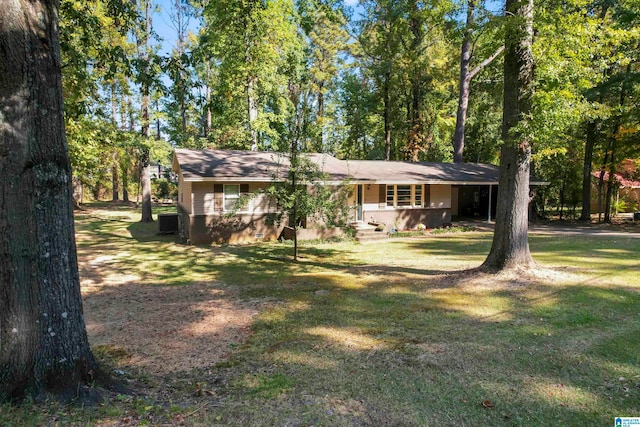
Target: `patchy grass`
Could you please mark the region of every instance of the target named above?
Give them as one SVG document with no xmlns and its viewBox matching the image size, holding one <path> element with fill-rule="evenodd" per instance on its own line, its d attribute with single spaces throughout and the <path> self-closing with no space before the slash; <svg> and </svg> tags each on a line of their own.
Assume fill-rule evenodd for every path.
<svg viewBox="0 0 640 427">
<path fill-rule="evenodd" d="M 640 282 L 639 277 L 640 239 L 631 235 L 600 236 L 530 235 L 530 245 L 535 258 L 545 269 L 530 275 L 488 275 L 467 271 L 482 263 L 491 245 L 490 233 L 474 232 L 441 235 L 418 239 L 396 239 L 363 246 L 350 241 L 301 243 L 301 262 L 290 263 L 291 246 L 267 242 L 249 246 L 197 247 L 180 245 L 173 236 L 156 236 L 156 224 L 140 224 L 138 211 L 101 206 L 76 215 L 76 223 L 85 308 L 90 337 L 98 357 L 129 385 L 133 393 L 110 395 L 100 408 L 61 407 L 53 403 L 45 405 L 0 406 L 0 425 L 158 425 L 503 425 L 608 425 L 615 416 L 640 416 Z"/>
</svg>

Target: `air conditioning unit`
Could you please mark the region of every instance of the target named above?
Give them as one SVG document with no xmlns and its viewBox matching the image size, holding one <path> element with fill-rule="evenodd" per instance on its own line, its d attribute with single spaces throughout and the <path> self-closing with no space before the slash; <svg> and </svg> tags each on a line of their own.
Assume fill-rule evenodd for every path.
<svg viewBox="0 0 640 427">
<path fill-rule="evenodd" d="M 179 217 L 177 213 L 164 213 L 158 215 L 158 230 L 159 234 L 174 234 L 178 233 L 179 229 Z"/>
</svg>

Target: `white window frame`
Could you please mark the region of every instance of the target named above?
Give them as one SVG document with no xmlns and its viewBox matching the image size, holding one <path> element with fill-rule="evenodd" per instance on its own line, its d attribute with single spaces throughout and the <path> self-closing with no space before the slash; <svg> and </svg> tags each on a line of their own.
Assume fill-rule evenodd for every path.
<svg viewBox="0 0 640 427">
<path fill-rule="evenodd" d="M 400 209 L 423 208 L 424 206 L 425 189 L 423 184 L 386 184 L 386 204 L 387 208 Z M 398 187 L 406 187 L 410 187 L 410 196 L 409 204 L 399 205 L 399 198 Z M 420 186 L 420 203 L 416 203 L 416 189 Z M 390 204 L 391 200 L 393 204 Z"/>
<path fill-rule="evenodd" d="M 223 210 L 224 212 L 228 212 L 232 210 L 227 208 L 227 201 L 233 201 L 234 205 L 235 205 L 240 197 L 240 184 L 224 184 L 223 189 Z M 232 188 L 230 187 L 235 187 L 237 190 L 235 195 L 228 195 L 227 192 L 227 188 Z"/>
</svg>

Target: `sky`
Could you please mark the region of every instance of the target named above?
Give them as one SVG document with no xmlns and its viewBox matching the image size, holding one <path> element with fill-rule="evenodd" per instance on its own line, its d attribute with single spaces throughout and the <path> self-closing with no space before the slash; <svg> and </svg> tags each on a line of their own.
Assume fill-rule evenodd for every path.
<svg viewBox="0 0 640 427">
<path fill-rule="evenodd" d="M 160 11 L 154 15 L 154 29 L 161 39 L 162 37 L 160 54 L 166 55 L 170 53 L 176 39 L 176 32 L 171 23 L 170 13 L 172 9 L 172 5 L 176 0 L 156 0 L 154 3 Z M 486 5 L 489 10 L 498 13 L 504 6 L 504 0 L 487 0 Z M 355 12 L 358 13 L 359 6 L 358 5 L 359 0 L 343 0 L 347 6 L 354 8 Z M 198 24 L 198 19 L 192 18 L 190 28 L 196 33 Z"/>
</svg>

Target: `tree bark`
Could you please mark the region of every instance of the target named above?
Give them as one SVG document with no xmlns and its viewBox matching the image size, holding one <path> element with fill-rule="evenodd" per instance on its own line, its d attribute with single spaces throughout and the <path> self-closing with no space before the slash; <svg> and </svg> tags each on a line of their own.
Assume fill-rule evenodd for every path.
<svg viewBox="0 0 640 427">
<path fill-rule="evenodd" d="M 533 263 L 528 244 L 528 215 L 531 148 L 526 126 L 527 117 L 532 109 L 532 99 L 534 91 L 534 62 L 532 53 L 534 0 L 506 0 L 506 12 L 510 17 L 505 36 L 504 97 L 502 136 L 504 142 L 501 151 L 498 196 L 495 231 L 491 250 L 482 267 L 490 271 L 531 267 Z"/>
<path fill-rule="evenodd" d="M 92 380 L 98 368 L 89 347 L 84 321 L 78 271 L 73 219 L 72 178 L 64 127 L 58 27 L 58 2 L 54 0 L 4 0 L 0 9 L 0 131 L 0 276 L 0 400 L 19 399 L 30 396 L 40 399 L 52 394 L 65 398 L 75 397 L 82 384 Z"/>
</svg>

